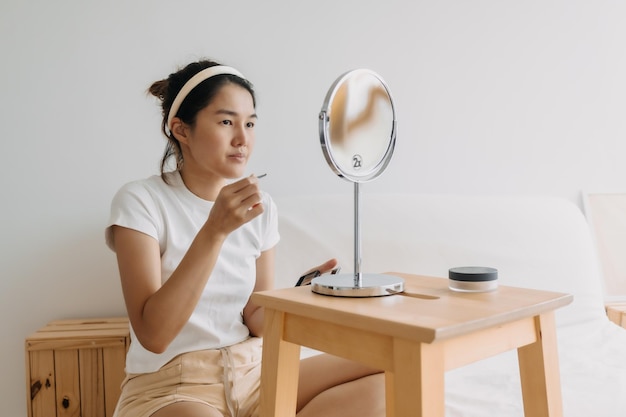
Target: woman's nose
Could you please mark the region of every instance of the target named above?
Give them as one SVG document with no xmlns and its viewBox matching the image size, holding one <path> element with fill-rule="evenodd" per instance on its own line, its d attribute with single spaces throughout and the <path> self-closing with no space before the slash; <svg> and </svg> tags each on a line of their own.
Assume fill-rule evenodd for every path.
<svg viewBox="0 0 626 417">
<path fill-rule="evenodd" d="M 239 127 L 235 130 L 235 134 L 233 140 L 235 146 L 246 146 L 250 140 L 251 135 L 250 133 L 246 128 L 246 126 L 237 126 Z"/>
</svg>

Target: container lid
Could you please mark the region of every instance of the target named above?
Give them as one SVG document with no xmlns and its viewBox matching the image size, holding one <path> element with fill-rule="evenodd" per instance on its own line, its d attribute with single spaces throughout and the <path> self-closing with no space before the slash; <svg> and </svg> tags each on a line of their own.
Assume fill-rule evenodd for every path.
<svg viewBox="0 0 626 417">
<path fill-rule="evenodd" d="M 463 267 L 457 267 L 449 269 L 449 279 L 459 281 L 479 282 L 486 281 L 490 281 L 497 280 L 498 276 L 498 272 L 497 269 L 489 267 L 473 266 L 467 266 Z"/>
</svg>

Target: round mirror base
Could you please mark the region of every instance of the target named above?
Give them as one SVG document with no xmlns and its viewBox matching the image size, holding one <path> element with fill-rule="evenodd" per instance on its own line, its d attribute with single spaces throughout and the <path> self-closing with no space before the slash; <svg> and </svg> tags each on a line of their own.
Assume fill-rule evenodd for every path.
<svg viewBox="0 0 626 417">
<path fill-rule="evenodd" d="M 324 275 L 313 279 L 311 283 L 311 290 L 319 294 L 340 297 L 375 297 L 393 295 L 404 291 L 404 280 L 399 277 L 383 274 L 366 274 L 361 274 L 361 285 L 355 285 L 355 278 L 353 274 Z"/>
</svg>

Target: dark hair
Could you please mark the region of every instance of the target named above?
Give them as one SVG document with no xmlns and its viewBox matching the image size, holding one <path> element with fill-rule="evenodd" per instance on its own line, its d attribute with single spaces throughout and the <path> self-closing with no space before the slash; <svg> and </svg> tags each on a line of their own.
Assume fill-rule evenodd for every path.
<svg viewBox="0 0 626 417">
<path fill-rule="evenodd" d="M 167 121 L 171 107 L 176 96 L 186 82 L 199 72 L 207 68 L 222 64 L 209 60 L 203 60 L 191 63 L 171 74 L 165 79 L 154 82 L 147 91 L 161 101 L 162 115 L 161 129 L 167 140 L 166 147 L 160 165 L 161 176 L 165 179 L 164 172 L 167 161 L 171 156 L 176 158 L 176 169 L 180 169 L 184 163 L 180 143 L 169 130 Z M 248 81 L 235 75 L 227 74 L 220 74 L 203 81 L 190 92 L 182 102 L 176 115 L 185 123 L 193 126 L 196 121 L 197 113 L 209 105 L 221 87 L 229 83 L 234 83 L 244 88 L 251 94 L 254 107 L 256 107 L 256 99 L 252 84 Z"/>
</svg>

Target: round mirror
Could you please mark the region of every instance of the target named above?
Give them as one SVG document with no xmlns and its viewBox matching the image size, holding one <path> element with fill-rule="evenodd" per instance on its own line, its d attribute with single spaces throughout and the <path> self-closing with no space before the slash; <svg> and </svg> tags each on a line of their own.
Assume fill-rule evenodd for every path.
<svg viewBox="0 0 626 417">
<path fill-rule="evenodd" d="M 375 72 L 365 69 L 357 69 L 343 74 L 333 83 L 326 96 L 319 118 L 320 139 L 324 155 L 332 170 L 340 176 L 354 183 L 354 228 L 354 274 L 325 275 L 312 280 L 312 291 L 324 295 L 352 297 L 372 297 L 396 294 L 404 291 L 404 280 L 399 277 L 381 274 L 365 274 L 361 273 L 360 210 L 360 183 L 372 180 L 382 173 L 388 164 L 393 153 L 396 137 L 396 121 L 394 105 L 387 85 Z"/>
<path fill-rule="evenodd" d="M 320 139 L 324 155 L 328 163 L 335 173 L 353 182 L 366 182 L 380 175 L 389 162 L 394 150 L 396 134 L 396 118 L 392 99 L 387 85 L 375 72 L 365 69 L 356 69 L 348 72 L 339 77 L 330 88 L 319 116 Z"/>
</svg>

